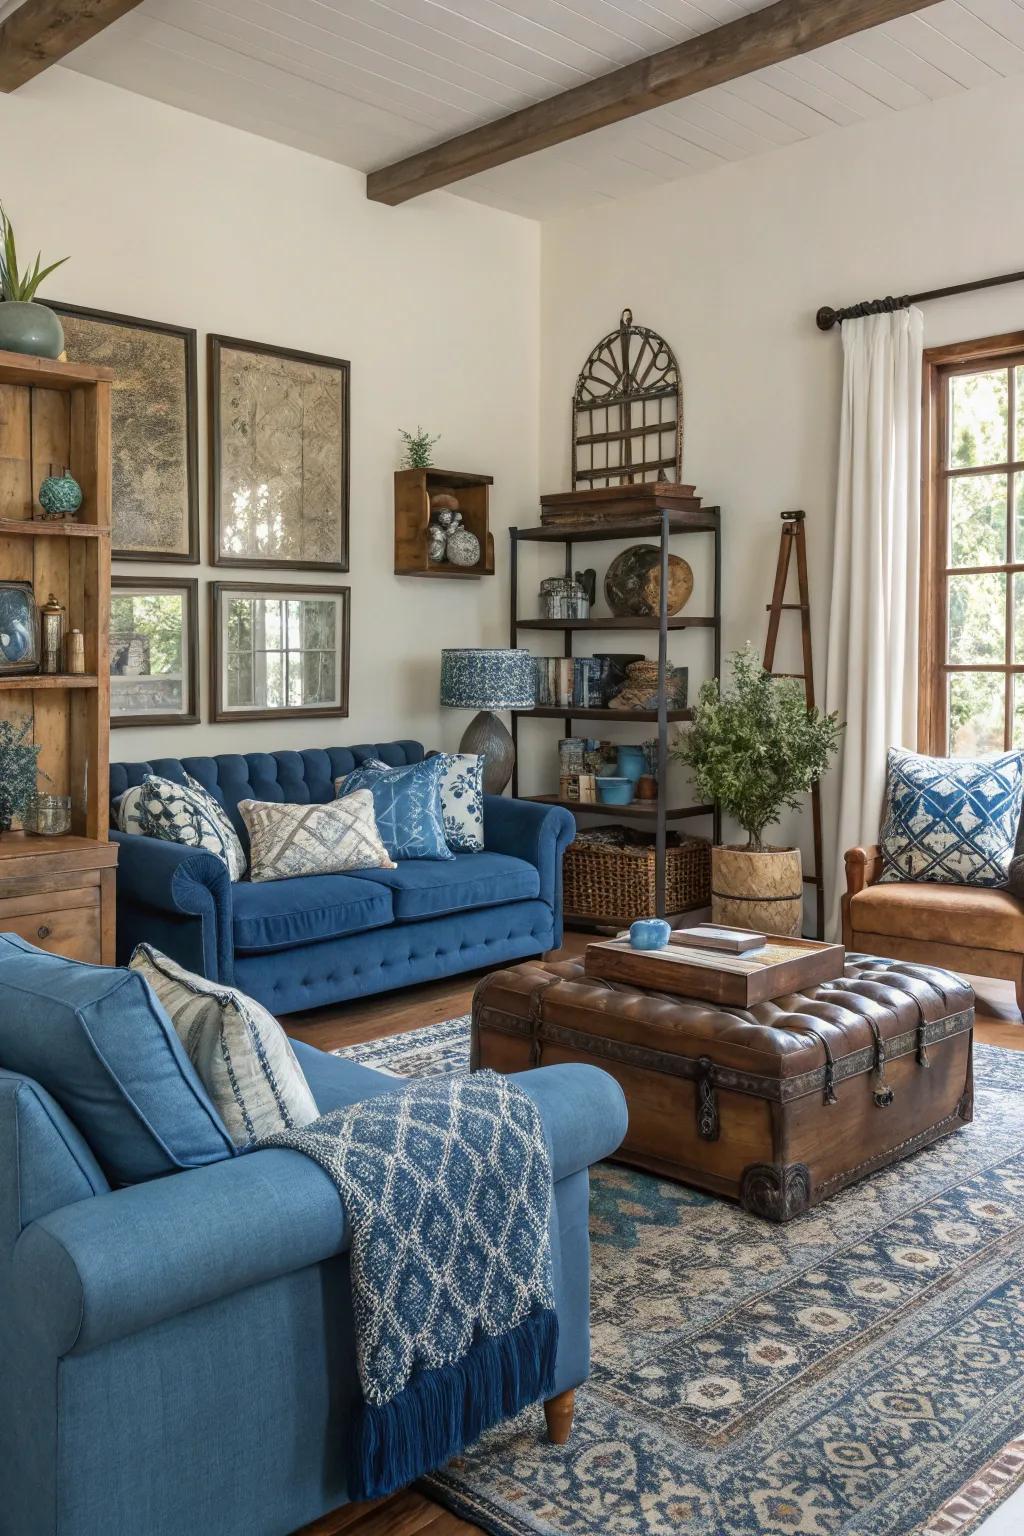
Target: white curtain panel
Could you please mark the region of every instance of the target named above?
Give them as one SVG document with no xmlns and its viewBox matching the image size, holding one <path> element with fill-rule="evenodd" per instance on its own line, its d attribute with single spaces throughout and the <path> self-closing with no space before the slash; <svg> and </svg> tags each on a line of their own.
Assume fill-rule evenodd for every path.
<svg viewBox="0 0 1024 1536">
<path fill-rule="evenodd" d="M 877 842 L 888 746 L 916 747 L 920 536 L 920 483 L 923 316 L 917 308 L 845 321 L 842 328 L 844 364 L 838 483 L 825 693 L 825 709 L 838 711 L 846 726 L 840 757 L 824 800 L 833 808 L 824 826 L 830 936 L 839 937 L 841 895 L 845 887 L 844 852 L 850 847 Z"/>
</svg>

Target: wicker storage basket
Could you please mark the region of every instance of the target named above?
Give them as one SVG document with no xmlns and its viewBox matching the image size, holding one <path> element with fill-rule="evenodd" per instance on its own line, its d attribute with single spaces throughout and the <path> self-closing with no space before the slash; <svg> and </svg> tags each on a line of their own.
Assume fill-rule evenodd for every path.
<svg viewBox="0 0 1024 1536">
<path fill-rule="evenodd" d="M 563 902 L 565 915 L 626 925 L 638 918 L 655 914 L 656 892 L 654 839 L 617 828 L 580 834 L 565 852 L 563 866 Z M 708 841 L 671 837 L 666 852 L 666 912 L 673 914 L 708 906 L 711 901 L 711 850 Z"/>
</svg>

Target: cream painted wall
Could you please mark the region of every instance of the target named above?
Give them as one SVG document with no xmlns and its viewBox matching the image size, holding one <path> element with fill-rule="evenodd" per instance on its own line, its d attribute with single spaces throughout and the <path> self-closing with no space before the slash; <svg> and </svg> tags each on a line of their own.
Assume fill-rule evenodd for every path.
<svg viewBox="0 0 1024 1536">
<path fill-rule="evenodd" d="M 0 103 L 0 192 L 26 249 L 72 258 L 48 286 L 51 294 L 68 302 L 194 326 L 200 343 L 201 567 L 118 564 L 116 572 L 200 576 L 203 718 L 209 718 L 205 584 L 213 578 L 255 579 L 242 570 L 216 572 L 205 563 L 209 548 L 206 518 L 205 334 L 219 332 L 346 358 L 352 362 L 351 571 L 325 580 L 350 583 L 352 591 L 350 718 L 115 730 L 111 748 L 114 759 L 355 743 L 409 735 L 431 746 L 456 743 L 469 716 L 438 709 L 439 652 L 443 645 L 504 643 L 507 635 L 507 524 L 534 513 L 537 478 L 539 229 L 529 221 L 441 193 L 396 211 L 367 202 L 362 174 L 57 68 Z M 399 450 L 398 429 L 419 424 L 443 434 L 437 461 L 446 467 L 493 473 L 492 507 L 499 575 L 475 583 L 394 577 L 392 476 Z M 311 573 L 284 574 L 278 579 L 308 582 Z"/>
<path fill-rule="evenodd" d="M 823 336 L 814 326 L 815 309 L 1011 271 L 1024 266 L 1024 203 L 1014 190 L 1024 184 L 1024 82 L 1010 80 L 833 134 L 545 224 L 542 253 L 541 479 L 545 490 L 568 484 L 569 401 L 577 371 L 596 338 L 616 325 L 623 306 L 668 337 L 680 359 L 685 391 L 684 478 L 724 511 L 724 647 L 762 643 L 778 544 L 780 510 L 802 506 L 808 513 L 816 671 L 823 686 L 841 378 L 841 342 L 838 331 Z M 1024 328 L 1024 284 L 925 306 L 926 346 Z M 697 633 L 673 645 L 677 660 L 702 665 Z"/>
</svg>

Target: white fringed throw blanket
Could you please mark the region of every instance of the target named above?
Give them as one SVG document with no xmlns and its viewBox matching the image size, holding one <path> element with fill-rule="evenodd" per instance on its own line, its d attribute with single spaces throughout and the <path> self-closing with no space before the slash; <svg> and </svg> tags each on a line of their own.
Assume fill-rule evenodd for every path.
<svg viewBox="0 0 1024 1536">
<path fill-rule="evenodd" d="M 450 1459 L 490 1426 L 552 1391 L 557 1338 L 550 1250 L 551 1171 L 537 1106 L 521 1088 L 491 1071 L 453 1079 L 431 1078 L 326 1114 L 303 1129 L 279 1132 L 259 1145 L 291 1148 L 312 1158 L 329 1174 L 339 1191 L 352 1232 L 351 1269 L 358 1366 L 364 1402 L 350 1478 L 350 1498 L 363 1500 L 391 1492 Z"/>
</svg>

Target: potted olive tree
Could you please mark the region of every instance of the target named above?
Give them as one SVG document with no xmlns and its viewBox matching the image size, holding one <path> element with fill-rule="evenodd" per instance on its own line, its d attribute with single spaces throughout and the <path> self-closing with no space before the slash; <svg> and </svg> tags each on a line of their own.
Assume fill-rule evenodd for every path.
<svg viewBox="0 0 1024 1536">
<path fill-rule="evenodd" d="M 35 261 L 20 270 L 13 226 L 0 204 L 0 332 L 0 349 L 50 358 L 58 358 L 64 350 L 63 328 L 55 312 L 36 301 L 35 297 L 41 284 L 67 257 L 41 269 L 41 255 L 37 254 Z"/>
<path fill-rule="evenodd" d="M 800 849 L 774 846 L 763 841 L 766 828 L 776 824 L 784 807 L 799 810 L 804 796 L 823 775 L 838 748 L 841 731 L 838 715 L 807 709 L 801 686 L 795 680 L 772 678 L 750 646 L 730 656 L 731 688 L 725 693 L 714 678 L 701 687 L 690 728 L 678 736 L 672 754 L 691 771 L 701 800 L 716 800 L 724 813 L 747 833 L 747 844 L 716 847 L 712 853 L 713 921 L 783 935 L 799 934 L 802 922 L 802 873 Z"/>
</svg>

